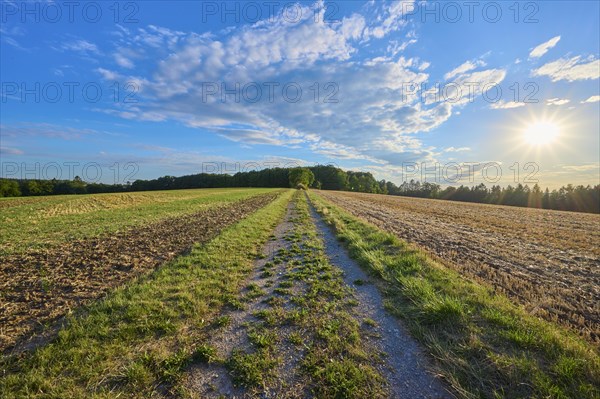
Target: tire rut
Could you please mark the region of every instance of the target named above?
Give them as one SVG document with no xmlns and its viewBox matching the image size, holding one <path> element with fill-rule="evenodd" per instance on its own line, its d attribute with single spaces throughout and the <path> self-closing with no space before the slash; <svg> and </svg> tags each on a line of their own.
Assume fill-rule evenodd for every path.
<svg viewBox="0 0 600 399">
<path fill-rule="evenodd" d="M 272 268 L 264 267 L 274 262 L 281 249 L 289 249 L 291 245 L 287 238 L 293 229 L 292 217 L 294 210 L 293 202 L 289 202 L 284 220 L 275 228 L 271 240 L 264 245 L 263 252 L 264 258 L 256 261 L 253 273 L 247 281 L 247 285 L 244 291 L 247 300 L 242 309 L 235 309 L 241 305 L 230 305 L 228 309 L 221 314 L 221 320 L 227 320 L 226 326 L 213 325 L 209 327 L 207 345 L 216 350 L 216 357 L 223 359 L 230 358 L 235 349 L 247 351 L 251 349 L 252 344 L 248 338 L 249 327 L 254 323 L 260 322 L 259 318 L 255 316 L 257 312 L 266 310 L 270 307 L 260 298 L 274 295 L 277 283 L 281 281 L 286 269 L 285 264 L 281 263 Z M 202 398 L 234 398 L 252 397 L 257 391 L 248 390 L 234 384 L 233 376 L 223 363 L 211 361 L 192 365 L 187 371 L 184 384 L 187 389 Z M 285 375 L 287 379 L 275 381 L 270 387 L 265 387 L 259 396 L 266 398 L 279 398 L 283 396 L 283 392 L 298 391 L 298 387 L 294 388 L 295 380 L 301 380 L 299 376 L 293 374 L 301 353 L 288 350 L 282 350 L 283 365 L 278 375 Z M 268 269 L 274 274 L 268 277 L 263 274 Z"/>
</svg>

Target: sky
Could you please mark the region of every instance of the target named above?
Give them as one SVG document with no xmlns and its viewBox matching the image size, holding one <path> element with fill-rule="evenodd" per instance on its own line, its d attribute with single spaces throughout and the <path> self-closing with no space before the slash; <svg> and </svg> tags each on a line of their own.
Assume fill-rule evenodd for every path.
<svg viewBox="0 0 600 399">
<path fill-rule="evenodd" d="M 75 2 L 2 0 L 0 10 L 0 160 L 2 177 L 29 178 L 71 178 L 78 174 L 86 181 L 112 183 L 204 172 L 230 173 L 260 168 L 333 164 L 344 169 L 370 171 L 377 178 L 399 183 L 412 179 L 447 185 L 471 184 L 526 184 L 554 188 L 567 184 L 600 184 L 600 1 L 453 2 L 387 1 L 171 1 Z"/>
</svg>

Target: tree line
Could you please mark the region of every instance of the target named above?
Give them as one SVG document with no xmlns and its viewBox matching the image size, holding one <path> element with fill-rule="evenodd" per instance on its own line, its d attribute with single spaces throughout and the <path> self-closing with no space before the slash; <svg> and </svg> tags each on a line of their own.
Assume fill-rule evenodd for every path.
<svg viewBox="0 0 600 399">
<path fill-rule="evenodd" d="M 349 191 L 481 203 L 596 213 L 600 213 L 600 185 L 592 186 L 574 186 L 570 184 L 551 191 L 547 187 L 543 192 L 537 183 L 532 187 L 520 184 L 513 186 L 502 187 L 494 184 L 490 189 L 483 184 L 470 187 L 466 186 L 441 188 L 439 184 L 412 180 L 399 185 L 383 180 L 376 180 L 370 172 L 345 171 L 331 165 L 321 165 L 305 168 L 274 168 L 230 174 L 215 174 L 203 173 L 177 177 L 167 176 L 149 180 L 137 180 L 132 183 L 120 184 L 87 183 L 78 177 L 71 180 L 34 180 L 0 179 L 0 197 L 34 196 L 39 195 L 82 194 L 204 188 L 249 187 L 281 188 L 288 187 L 314 188 L 328 190 Z"/>
<path fill-rule="evenodd" d="M 590 186 L 568 184 L 552 191 L 547 188 L 543 191 L 537 183 L 532 187 L 520 183 L 515 186 L 509 185 L 505 187 L 494 185 L 489 189 L 484 183 L 470 187 L 462 185 L 458 187 L 449 186 L 443 189 L 437 184 L 426 182 L 422 183 L 418 181 L 413 180 L 405 182 L 399 186 L 387 181 L 388 194 L 395 195 L 479 203 L 548 209 L 594 213 L 600 213 L 600 185 Z"/>
</svg>

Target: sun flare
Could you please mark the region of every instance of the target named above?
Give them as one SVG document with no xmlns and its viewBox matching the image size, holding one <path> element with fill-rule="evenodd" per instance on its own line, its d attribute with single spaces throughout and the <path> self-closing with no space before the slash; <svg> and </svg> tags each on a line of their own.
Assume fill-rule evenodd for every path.
<svg viewBox="0 0 600 399">
<path fill-rule="evenodd" d="M 553 142 L 559 136 L 560 132 L 560 128 L 556 123 L 549 121 L 538 121 L 529 125 L 525 128 L 523 132 L 523 136 L 526 142 L 531 145 L 538 146 L 547 145 Z"/>
</svg>

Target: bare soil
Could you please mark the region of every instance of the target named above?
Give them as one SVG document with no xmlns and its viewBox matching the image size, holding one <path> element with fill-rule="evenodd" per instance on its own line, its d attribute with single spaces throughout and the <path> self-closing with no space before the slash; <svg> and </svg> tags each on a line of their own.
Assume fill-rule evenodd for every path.
<svg viewBox="0 0 600 399">
<path fill-rule="evenodd" d="M 17 343 L 27 347 L 26 340 L 31 338 L 34 333 L 39 332 L 76 308 L 101 297 L 109 290 L 135 277 L 154 269 L 159 265 L 190 249 L 193 244 L 205 242 L 216 236 L 224 228 L 237 222 L 273 200 L 277 194 L 266 194 L 225 206 L 210 208 L 194 214 L 182 216 L 104 236 L 73 241 L 50 249 L 37 250 L 19 254 L 0 256 L 0 351 L 6 351 Z"/>
<path fill-rule="evenodd" d="M 436 257 L 443 263 L 467 276 L 486 283 L 524 305 L 530 313 L 569 326 L 593 342 L 600 342 L 600 215 L 446 201 L 344 192 L 320 191 L 319 195 L 359 217 L 418 246 Z"/>
</svg>

